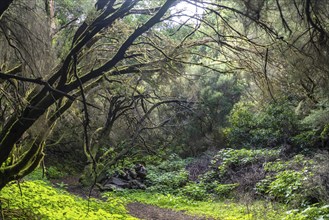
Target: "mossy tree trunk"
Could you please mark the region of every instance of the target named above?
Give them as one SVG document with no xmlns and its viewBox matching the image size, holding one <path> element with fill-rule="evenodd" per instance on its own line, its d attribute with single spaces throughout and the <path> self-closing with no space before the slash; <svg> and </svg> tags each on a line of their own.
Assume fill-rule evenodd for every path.
<svg viewBox="0 0 329 220">
<path fill-rule="evenodd" d="M 50 118 L 48 126 L 52 126 L 55 121 L 58 113 L 63 114 L 70 105 L 66 102 L 71 102 L 84 92 L 81 89 L 84 84 L 94 82 L 105 74 L 120 74 L 115 67 L 121 61 L 127 58 L 126 53 L 135 40 L 146 32 L 157 23 L 158 23 L 163 16 L 176 0 L 166 0 L 152 17 L 133 31 L 110 59 L 99 67 L 88 72 L 77 72 L 76 66 L 80 64 L 77 58 L 82 56 L 86 47 L 90 47 L 90 43 L 97 42 L 93 40 L 99 32 L 106 28 L 115 26 L 117 20 L 129 15 L 131 11 L 138 2 L 138 0 L 127 0 L 115 8 L 109 7 L 102 11 L 102 12 L 76 39 L 58 71 L 54 72 L 48 80 L 44 80 L 39 78 L 32 79 L 0 72 L 0 78 L 5 79 L 14 79 L 23 82 L 35 83 L 38 87 L 31 94 L 27 99 L 28 104 L 23 111 L 18 114 L 13 115 L 6 123 L 0 134 L 0 190 L 9 182 L 23 177 L 35 169 L 43 158 L 42 152 L 44 144 L 44 140 L 39 140 L 29 146 L 27 150 L 12 164 L 7 164 L 14 148 L 19 142 L 22 137 L 35 123 L 42 116 L 56 104 L 60 106 Z M 136 72 L 136 69 L 127 66 L 122 73 L 131 72 Z M 0 10 L 0 17 L 7 8 L 5 4 L 1 3 Z M 13 1 L 4 1 L 9 4 Z M 111 3 L 117 2 L 112 0 Z"/>
</svg>

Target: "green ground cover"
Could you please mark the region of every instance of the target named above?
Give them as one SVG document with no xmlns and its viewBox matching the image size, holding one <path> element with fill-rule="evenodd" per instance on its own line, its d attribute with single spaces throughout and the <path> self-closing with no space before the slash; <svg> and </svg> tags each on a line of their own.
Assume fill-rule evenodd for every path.
<svg viewBox="0 0 329 220">
<path fill-rule="evenodd" d="M 216 219 L 227 220 L 238 220 L 259 219 L 276 220 L 280 219 L 284 219 L 287 215 L 286 211 L 283 206 L 274 205 L 262 202 L 256 202 L 249 204 L 236 203 L 232 201 L 194 201 L 185 197 L 170 195 L 172 194 L 163 195 L 163 194 L 133 191 L 125 191 L 121 192 L 111 193 L 106 193 L 107 196 L 110 197 L 116 196 L 118 198 L 125 198 L 129 202 L 139 202 L 153 205 L 158 206 L 163 208 L 167 208 L 175 210 L 184 211 L 192 215 L 197 215 L 211 217 Z"/>
<path fill-rule="evenodd" d="M 106 202 L 94 199 L 86 200 L 70 194 L 62 190 L 55 189 L 46 182 L 39 180 L 33 181 L 23 181 L 19 186 L 14 183 L 7 186 L 0 192 L 1 210 L 2 219 L 46 219 L 53 220 L 72 219 L 99 220 L 106 219 L 117 220 L 121 219 L 128 220 L 134 220 L 135 218 L 127 214 L 123 201 L 118 198 L 108 197 Z"/>
</svg>

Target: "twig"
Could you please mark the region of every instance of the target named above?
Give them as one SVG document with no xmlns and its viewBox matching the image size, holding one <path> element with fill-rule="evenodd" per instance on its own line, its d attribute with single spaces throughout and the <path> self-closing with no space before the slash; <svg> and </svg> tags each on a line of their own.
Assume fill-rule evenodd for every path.
<svg viewBox="0 0 329 220">
<path fill-rule="evenodd" d="M 4 79 L 6 80 L 10 79 L 14 79 L 25 82 L 29 82 L 37 84 L 42 85 L 49 89 L 49 90 L 62 95 L 73 101 L 77 98 L 75 97 L 70 95 L 62 91 L 52 87 L 49 83 L 41 78 L 42 77 L 36 78 L 35 79 L 19 76 L 15 75 L 11 75 L 3 73 L 0 72 L 0 79 Z"/>
<path fill-rule="evenodd" d="M 265 58 L 264 73 L 265 79 L 267 86 L 268 90 L 273 101 L 276 102 L 276 101 L 273 95 L 271 90 L 269 81 L 267 73 L 268 56 L 268 47 L 266 50 Z"/>
</svg>

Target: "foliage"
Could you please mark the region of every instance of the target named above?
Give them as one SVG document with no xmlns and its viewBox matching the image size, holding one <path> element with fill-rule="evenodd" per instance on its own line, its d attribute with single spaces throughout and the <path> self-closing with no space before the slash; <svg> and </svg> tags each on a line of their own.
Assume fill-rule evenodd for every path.
<svg viewBox="0 0 329 220">
<path fill-rule="evenodd" d="M 11 219 L 16 213 L 25 214 L 19 218 L 33 219 L 100 219 L 129 219 L 133 220 L 134 218 L 128 215 L 123 203 L 119 198 L 108 197 L 106 203 L 95 199 L 90 199 L 90 201 L 71 195 L 63 191 L 58 191 L 42 181 L 26 181 L 19 184 L 19 186 L 13 183 L 4 188 L 0 193 L 0 199 L 3 211 L 5 209 L 6 218 Z M 20 189 L 22 190 L 22 194 L 20 193 Z"/>
<path fill-rule="evenodd" d="M 306 151 L 309 149 L 315 148 L 321 140 L 320 136 L 318 131 L 311 129 L 312 130 L 306 129 L 308 130 L 302 131 L 298 134 L 292 137 L 292 142 L 297 146 L 298 146 L 305 151 Z"/>
<path fill-rule="evenodd" d="M 329 140 L 329 108 L 327 103 L 323 103 L 320 108 L 315 109 L 310 112 L 302 121 L 302 125 L 305 127 L 305 131 L 303 132 L 299 135 L 294 137 L 294 140 L 299 144 L 305 149 L 311 149 L 316 147 L 320 147 L 325 148 L 327 144 L 328 146 Z"/>
<path fill-rule="evenodd" d="M 210 197 L 218 199 L 237 198 L 246 193 L 250 193 L 254 194 L 254 188 L 258 181 L 259 181 L 265 177 L 264 171 L 262 165 L 266 161 L 272 161 L 279 157 L 279 150 L 266 150 L 232 149 L 229 148 L 221 150 L 213 157 L 208 171 L 200 176 L 200 182 L 205 188 Z"/>
<path fill-rule="evenodd" d="M 58 179 L 65 176 L 66 174 L 67 176 L 67 174 L 58 169 L 58 168 L 54 166 L 51 166 L 46 169 L 46 174 L 49 179 Z"/>
<path fill-rule="evenodd" d="M 168 172 L 158 175 L 160 176 L 153 175 L 149 175 L 148 179 L 152 178 L 152 182 L 153 186 L 149 187 L 148 190 L 153 191 L 166 192 L 170 192 L 177 189 L 178 188 L 183 186 L 187 183 L 188 177 L 188 173 L 184 170 L 178 170 L 180 171 L 175 171 L 168 173 Z"/>
<path fill-rule="evenodd" d="M 217 219 L 230 220 L 244 220 L 248 219 L 271 220 L 282 219 L 286 215 L 283 207 L 276 207 L 269 204 L 266 205 L 261 203 L 257 203 L 249 204 L 246 206 L 242 204 L 234 203 L 227 201 L 223 202 L 205 201 L 194 201 L 185 197 L 179 196 L 175 196 L 171 194 L 167 194 L 165 195 L 156 193 L 130 192 L 132 193 L 119 194 L 121 193 L 115 194 L 120 197 L 123 196 L 129 201 L 136 201 L 144 203 L 149 204 L 155 205 L 164 208 L 168 208 L 181 211 L 186 211 L 188 214 L 204 216 Z M 108 194 L 108 196 L 112 196 L 114 194 Z"/>
<path fill-rule="evenodd" d="M 206 200 L 209 198 L 209 194 L 208 194 L 206 189 L 203 183 L 197 183 L 191 182 L 187 184 L 187 185 L 182 188 L 181 193 L 183 195 L 194 200 L 200 201 L 205 200 Z"/>
<path fill-rule="evenodd" d="M 240 185 L 236 183 L 234 184 L 219 184 L 214 188 L 214 192 L 221 198 L 229 198 L 233 196 L 234 189 Z"/>
<path fill-rule="evenodd" d="M 292 201 L 305 202 L 303 201 L 299 201 L 301 196 L 305 196 L 303 190 L 303 182 L 308 180 L 312 176 L 308 172 L 304 172 L 288 170 L 277 173 L 273 180 L 265 179 L 258 184 L 258 189 L 263 192 L 266 188 L 265 193 L 272 197 L 281 202 L 292 203 Z M 267 183 L 269 185 L 266 187 Z"/>
<path fill-rule="evenodd" d="M 93 6 L 92 7 L 92 2 L 88 1 L 80 0 L 74 2 L 67 0 L 58 0 L 56 1 L 55 16 L 56 18 L 60 27 L 66 25 L 74 19 L 84 19 L 87 13 Z"/>
<path fill-rule="evenodd" d="M 277 159 L 276 161 L 270 162 L 266 162 L 264 165 L 264 167 L 265 171 L 274 172 L 278 172 L 283 171 L 289 169 L 300 170 L 305 169 L 309 169 L 315 162 L 313 159 L 305 157 L 305 156 L 301 154 L 297 154 L 299 155 L 295 155 L 292 159 L 286 161 L 281 159 Z"/>
<path fill-rule="evenodd" d="M 208 172 L 204 174 L 198 183 L 189 182 L 186 167 L 187 161 L 173 155 L 166 161 L 148 166 L 148 190 L 169 193 L 166 198 L 172 206 L 189 197 L 198 200 L 211 198 L 211 194 L 220 197 L 230 197 L 232 191 L 242 195 L 256 190 L 260 196 L 298 207 L 317 203 L 321 204 L 291 213 L 299 217 L 326 218 L 327 206 L 321 206 L 329 201 L 329 168 L 326 155 L 329 142 L 328 69 L 329 34 L 328 27 L 328 1 L 320 0 L 291 1 L 287 0 L 267 1 L 211 1 L 200 4 L 196 2 L 203 14 L 189 16 L 190 20 L 185 22 L 174 20 L 183 16 L 186 11 L 174 12 L 175 0 L 157 1 L 110 1 L 115 6 L 97 12 L 93 7 L 94 1 L 76 0 L 55 0 L 55 18 L 41 5 L 52 1 L 23 0 L 16 4 L 0 9 L 0 72 L 0 190 L 10 181 L 20 179 L 37 168 L 44 155 L 44 146 L 51 145 L 60 151 L 57 167 L 50 166 L 46 173 L 49 179 L 63 177 L 66 164 L 77 167 L 77 161 L 88 165 L 85 170 L 86 183 L 98 173 L 102 178 L 115 165 L 128 157 L 128 161 L 150 154 L 167 157 L 167 152 L 176 152 L 184 156 L 198 156 L 201 152 L 210 148 L 222 149 L 227 146 L 231 148 L 219 151 L 213 160 Z M 175 98 L 177 106 L 166 105 L 156 106 L 160 101 Z M 58 131 L 48 140 L 58 118 Z M 41 172 L 31 175 L 28 179 L 40 179 Z M 75 146 L 83 146 L 84 138 L 86 144 L 79 154 Z M 171 194 L 178 192 L 185 197 L 173 198 Z M 46 150 L 46 155 L 55 161 L 51 152 Z M 308 157 L 300 155 L 292 156 L 300 152 L 308 153 Z M 319 148 L 326 152 L 314 153 Z M 61 189 L 67 185 L 59 183 Z M 59 26 L 53 27 L 54 21 Z M 71 159 L 73 163 L 64 162 Z"/>
<path fill-rule="evenodd" d="M 245 147 L 249 148 L 266 147 L 277 147 L 283 144 L 290 142 L 291 136 L 294 136 L 298 130 L 298 122 L 297 117 L 289 103 L 283 100 L 282 102 L 274 103 L 267 105 L 259 111 L 255 111 L 255 106 L 249 103 L 239 103 L 235 105 L 229 117 L 229 121 L 231 125 L 225 132 L 228 140 L 231 147 L 236 148 L 240 148 Z"/>
<path fill-rule="evenodd" d="M 156 191 L 164 193 L 172 192 L 180 187 L 186 185 L 188 178 L 188 172 L 185 170 L 188 160 L 184 160 L 178 157 L 179 156 L 174 154 L 169 156 L 168 160 L 163 161 L 162 163 L 157 166 L 151 166 L 153 165 L 148 166 L 148 170 L 147 179 L 149 187 L 148 190 L 152 191 Z"/>
<path fill-rule="evenodd" d="M 1 35 L 3 41 L 17 56 L 1 58 L 1 67 L 6 64 L 8 59 L 15 66 L 25 63 L 13 74 L 7 71 L 0 73 L 6 85 L 1 85 L 1 102 L 5 98 L 6 106 L 1 111 L 1 123 L 3 128 L 0 133 L 0 168 L 0 189 L 11 181 L 19 179 L 36 169 L 43 157 L 45 141 L 55 126 L 56 120 L 65 114 L 69 108 L 76 107 L 76 115 L 64 116 L 79 123 L 80 134 L 84 133 L 81 127 L 85 125 L 85 136 L 91 125 L 89 115 L 89 94 L 94 94 L 98 96 L 98 103 L 93 100 L 91 106 L 97 106 L 105 96 L 97 93 L 100 87 L 106 87 L 104 94 L 108 93 L 113 97 L 111 86 L 118 81 L 114 78 L 124 75 L 129 79 L 140 81 L 139 77 L 147 70 L 151 73 L 167 73 L 172 65 L 164 60 L 166 56 L 176 45 L 168 47 L 169 51 L 161 52 L 155 48 L 160 47 L 152 39 L 164 42 L 154 32 L 160 32 L 158 28 L 152 28 L 165 20 L 161 19 L 167 15 L 175 0 L 169 0 L 156 2 L 155 10 L 139 25 L 126 23 L 125 17 L 145 17 L 146 10 L 141 9 L 138 1 L 111 1 L 115 6 L 95 13 L 95 16 L 87 16 L 79 14 L 78 20 L 80 24 L 75 33 L 64 34 L 59 40 L 65 38 L 65 42 L 70 42 L 70 49 L 66 45 L 63 53 L 59 58 L 54 50 L 62 48 L 52 44 L 51 34 L 48 34 L 49 25 L 51 18 L 44 16 L 43 7 L 37 7 L 37 1 L 24 1 L 23 7 L 28 4 L 27 10 L 39 16 L 46 34 L 44 38 L 33 33 L 41 33 L 33 29 L 26 31 L 26 35 L 20 41 L 25 42 L 30 46 L 21 48 L 15 45 L 23 45 L 18 41 L 12 44 L 11 37 L 5 35 L 11 30 L 2 28 Z M 73 19 L 71 9 L 84 8 L 84 2 L 90 6 L 91 2 L 83 1 L 79 8 L 74 4 L 81 1 L 69 1 L 59 1 L 63 6 L 67 5 L 67 11 L 63 10 L 59 16 L 64 24 Z M 48 54 L 40 59 L 27 59 L 27 55 L 21 51 L 29 51 L 31 47 L 42 48 L 46 46 L 44 50 Z M 91 162 L 94 155 L 89 155 L 97 150 L 98 144 L 87 143 L 85 149 L 88 162 Z M 3 166 L 11 156 L 16 145 L 20 149 L 15 156 L 16 161 L 7 166 Z M 19 27 L 26 29 L 34 25 L 33 20 L 26 19 L 26 25 L 15 25 L 15 29 Z M 16 9 L 15 17 L 21 17 L 22 13 L 17 8 L 22 4 L 12 4 L 11 8 Z M 146 115 L 142 121 L 137 118 L 138 127 L 133 126 L 132 130 L 141 132 L 140 124 L 147 119 Z M 30 66 L 44 66 L 41 71 L 35 70 Z M 141 96 L 135 88 L 133 96 Z M 36 38 L 37 44 L 32 44 L 31 38 Z M 89 145 L 97 149 L 88 149 Z M 129 121 L 136 121 L 132 116 Z M 146 33 L 155 36 L 150 38 Z M 78 122 L 81 118 L 85 123 Z M 136 58 L 140 56 L 147 59 Z M 34 53 L 28 55 L 34 57 Z M 46 61 L 52 61 L 49 65 Z M 17 82 L 17 86 L 11 80 Z M 10 86 L 10 92 L 6 87 Z M 95 109 L 102 109 L 100 106 Z"/>
<path fill-rule="evenodd" d="M 263 150 L 255 150 L 241 149 L 239 150 L 227 148 L 226 149 L 220 150 L 213 158 L 211 162 L 212 166 L 215 170 L 215 172 L 218 172 L 218 175 L 221 176 L 225 175 L 229 169 L 231 169 L 235 167 L 244 166 L 248 164 L 262 162 L 260 161 L 271 160 L 279 156 L 279 150 L 261 149 Z"/>
<path fill-rule="evenodd" d="M 322 107 L 311 111 L 309 115 L 306 116 L 303 120 L 303 124 L 305 124 L 317 130 L 322 130 L 328 125 L 329 119 L 329 106 L 326 106 L 329 104 L 324 104 L 320 106 Z"/>
<path fill-rule="evenodd" d="M 318 205 L 312 205 L 314 206 L 310 206 L 304 209 L 298 210 L 299 209 L 291 210 L 289 211 L 287 216 L 283 219 L 286 220 L 313 220 L 328 219 L 329 217 L 329 205 L 320 206 Z"/>
<path fill-rule="evenodd" d="M 200 110 L 204 116 L 204 121 L 206 129 L 206 134 L 214 139 L 213 141 L 217 144 L 223 144 L 223 136 L 222 132 L 223 128 L 227 125 L 227 117 L 232 109 L 235 103 L 237 103 L 240 99 L 242 87 L 241 84 L 236 75 L 229 75 L 231 74 L 222 75 L 215 73 L 207 74 L 207 76 L 200 79 L 200 99 L 202 103 L 199 108 L 199 112 Z"/>
<path fill-rule="evenodd" d="M 45 175 L 44 174 L 44 170 L 40 168 L 38 168 L 32 172 L 26 176 L 25 176 L 24 180 L 28 180 L 32 181 L 37 180 L 44 180 L 42 181 L 46 182 L 48 181 Z"/>
<path fill-rule="evenodd" d="M 198 156 L 200 154 L 216 145 L 217 146 L 224 144 L 223 133 L 223 129 L 227 124 L 227 117 L 233 106 L 240 98 L 242 87 L 241 82 L 236 75 L 232 74 L 221 75 L 216 72 L 212 71 L 204 75 L 201 73 L 208 71 L 206 67 L 198 67 L 190 66 L 183 69 L 191 74 L 199 75 L 192 80 L 181 79 L 175 85 L 171 86 L 171 93 L 176 96 L 183 97 L 181 96 L 189 97 L 189 99 L 193 100 L 189 106 L 189 111 L 182 112 L 181 110 L 177 109 L 177 117 L 175 120 L 178 124 L 184 125 L 184 129 L 171 128 L 175 133 L 173 141 L 173 150 L 184 157 Z M 203 49 L 199 48 L 197 49 L 201 51 Z"/>
<path fill-rule="evenodd" d="M 226 128 L 225 130 L 225 134 L 227 138 L 230 145 L 230 146 L 235 147 L 249 147 L 249 142 L 251 142 L 251 136 L 250 132 L 254 129 L 256 125 L 255 125 L 253 109 L 253 105 L 250 103 L 243 102 L 239 102 L 234 105 L 234 106 L 228 118 L 229 124 L 230 122 L 230 127 Z M 245 145 L 247 146 L 242 146 Z"/>
<path fill-rule="evenodd" d="M 268 175 L 256 185 L 256 191 L 261 194 L 268 196 L 272 199 L 288 204 L 293 207 L 304 207 L 315 203 L 322 202 L 325 195 L 320 196 L 323 192 L 322 180 L 317 177 L 321 175 L 316 174 L 318 172 L 320 161 L 316 162 L 312 159 L 307 158 L 302 155 L 297 155 L 290 160 L 284 161 L 278 160 L 274 162 L 269 162 L 264 164 L 264 168 L 268 173 Z"/>
</svg>

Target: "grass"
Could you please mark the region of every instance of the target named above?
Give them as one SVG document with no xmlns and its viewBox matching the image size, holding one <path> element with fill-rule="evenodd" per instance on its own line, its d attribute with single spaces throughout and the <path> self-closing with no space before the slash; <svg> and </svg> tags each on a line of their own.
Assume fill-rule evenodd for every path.
<svg viewBox="0 0 329 220">
<path fill-rule="evenodd" d="M 118 192 L 108 192 L 103 194 L 107 201 L 102 201 L 94 199 L 86 200 L 63 191 L 52 187 L 50 182 L 42 180 L 42 171 L 36 171 L 26 179 L 29 179 L 19 184 L 15 183 L 10 184 L 0 191 L 0 219 L 6 220 L 25 219 L 25 220 L 40 219 L 58 220 L 61 219 L 82 219 L 91 220 L 95 219 L 99 220 L 106 219 L 115 220 L 119 219 L 132 220 L 136 219 L 128 214 L 125 205 L 130 202 L 139 202 L 154 205 L 163 208 L 167 208 L 175 210 L 184 211 L 192 215 L 209 217 L 222 220 L 278 220 L 282 219 L 291 220 L 322 219 L 316 217 L 320 216 L 329 217 L 328 213 L 329 206 L 315 207 L 311 207 L 304 210 L 294 210 L 287 212 L 285 206 L 268 203 L 261 201 L 250 203 L 247 198 L 244 203 L 239 203 L 232 201 L 194 201 L 185 197 L 168 194 L 153 193 L 142 191 L 126 190 Z"/>
<path fill-rule="evenodd" d="M 253 219 L 262 220 L 272 220 L 284 219 L 286 215 L 286 211 L 283 206 L 276 206 L 263 202 L 256 202 L 252 204 L 242 204 L 229 201 L 222 202 L 218 201 L 193 201 L 186 198 L 169 194 L 165 195 L 154 193 L 142 192 L 134 191 L 136 192 L 127 191 L 129 192 L 125 192 L 108 193 L 104 194 L 110 197 L 115 196 L 119 198 L 125 198 L 129 202 L 139 202 L 154 205 L 159 207 L 172 209 L 174 210 L 185 211 L 192 215 L 196 215 L 210 217 L 217 219 L 226 220 L 255 220 Z"/>
<path fill-rule="evenodd" d="M 44 181 L 38 180 L 33 181 L 26 181 L 20 184 L 20 188 L 17 184 L 12 183 L 5 187 L 0 193 L 1 214 L 0 219 L 28 219 L 46 219 L 53 220 L 72 219 L 101 220 L 105 219 L 116 220 L 134 220 L 135 218 L 127 214 L 123 201 L 118 198 L 109 197 L 106 202 L 101 201 L 94 199 L 86 200 L 54 188 Z"/>
</svg>

